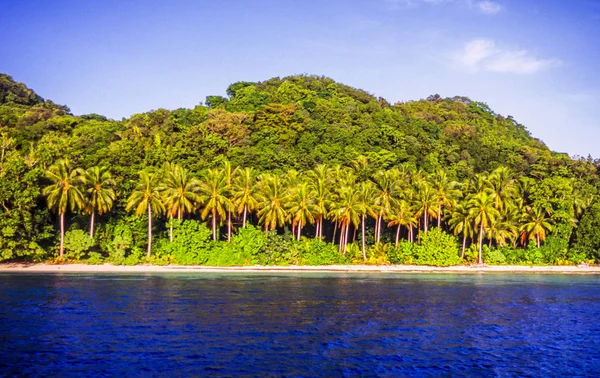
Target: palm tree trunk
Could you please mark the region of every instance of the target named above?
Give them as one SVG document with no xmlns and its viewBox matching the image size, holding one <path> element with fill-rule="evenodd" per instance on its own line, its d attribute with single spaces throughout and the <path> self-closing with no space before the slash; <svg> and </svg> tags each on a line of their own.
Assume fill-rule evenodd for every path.
<svg viewBox="0 0 600 378">
<path fill-rule="evenodd" d="M 90 224 L 90 238 L 93 238 L 94 236 L 94 220 L 95 212 L 96 211 L 92 210 Z"/>
<path fill-rule="evenodd" d="M 59 260 L 63 260 L 64 252 L 64 213 L 63 211 L 60 215 L 60 243 L 59 256 Z"/>
<path fill-rule="evenodd" d="M 213 240 L 216 240 L 216 210 L 217 209 L 213 208 L 212 213 L 212 222 L 213 236 Z"/>
<path fill-rule="evenodd" d="M 169 239 L 171 243 L 173 240 L 173 218 L 172 214 L 170 214 L 169 218 Z"/>
<path fill-rule="evenodd" d="M 424 232 L 426 233 L 428 230 L 428 209 L 425 209 L 424 216 Z"/>
<path fill-rule="evenodd" d="M 379 243 L 381 239 L 382 230 L 383 226 L 382 221 L 383 216 L 380 212 L 380 214 L 378 218 L 378 224 L 379 222 L 377 238 L 377 243 Z"/>
<path fill-rule="evenodd" d="M 344 227 L 345 227 L 343 223 L 341 223 L 340 226 L 339 245 L 339 251 L 344 255 L 345 253 L 343 249 L 344 235 Z M 334 231 L 334 236 L 335 234 L 335 229 Z"/>
<path fill-rule="evenodd" d="M 464 259 L 466 244 L 466 234 L 464 234 L 463 239 L 462 248 L 461 259 L 465 260 Z"/>
<path fill-rule="evenodd" d="M 437 227 L 439 228 L 441 225 L 441 219 L 442 215 L 441 210 L 442 212 L 441 208 L 442 208 L 441 204 L 439 205 L 438 206 L 438 212 Z"/>
<path fill-rule="evenodd" d="M 152 242 L 152 218 L 151 207 L 149 203 L 148 208 L 148 240 L 147 255 L 147 259 L 150 259 Z"/>
<path fill-rule="evenodd" d="M 414 241 L 414 234 L 413 227 L 411 224 L 409 227 L 409 240 L 412 244 Z"/>
<path fill-rule="evenodd" d="M 363 213 L 362 218 L 362 247 L 363 257 L 366 262 L 367 259 L 366 255 L 365 238 L 365 216 Z"/>
<path fill-rule="evenodd" d="M 481 264 L 483 263 L 482 257 L 482 253 L 483 235 L 483 223 L 482 221 L 480 226 L 479 245 L 479 250 L 478 259 L 478 263 Z"/>
<path fill-rule="evenodd" d="M 347 243 L 349 228 L 349 223 L 346 227 L 345 231 L 344 244 L 344 256 L 347 250 Z"/>
<path fill-rule="evenodd" d="M 228 237 L 227 241 L 230 242 L 231 240 L 232 223 L 231 220 L 231 211 L 228 211 Z"/>
<path fill-rule="evenodd" d="M 244 205 L 243 218 L 243 228 L 246 228 L 246 224 L 247 210 L 247 205 Z"/>
<path fill-rule="evenodd" d="M 377 242 L 378 229 L 379 223 L 378 225 L 377 219 L 375 224 L 374 231 L 375 242 Z"/>
<path fill-rule="evenodd" d="M 539 233 L 536 233 L 537 248 L 540 248 L 540 238 Z"/>
<path fill-rule="evenodd" d="M 334 243 L 335 241 L 337 229 L 338 224 L 337 219 L 335 222 L 333 235 L 332 242 Z"/>
<path fill-rule="evenodd" d="M 302 221 L 300 219 L 298 226 L 297 240 L 299 241 L 301 236 Z"/>
<path fill-rule="evenodd" d="M 400 224 L 398 224 L 397 228 L 396 239 L 395 246 L 397 247 L 399 243 L 400 229 Z"/>
</svg>

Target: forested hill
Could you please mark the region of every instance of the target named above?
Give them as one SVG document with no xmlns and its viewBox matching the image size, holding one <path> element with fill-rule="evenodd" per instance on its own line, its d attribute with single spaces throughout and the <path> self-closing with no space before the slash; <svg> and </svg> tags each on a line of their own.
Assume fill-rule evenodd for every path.
<svg viewBox="0 0 600 378">
<path fill-rule="evenodd" d="M 259 83 L 241 82 L 230 85 L 226 91 L 228 97 L 208 96 L 204 104 L 191 109 L 153 110 L 117 122 L 95 114 L 76 117 L 70 114 L 68 108 L 44 100 L 22 84 L 16 83 L 8 75 L 0 75 L 0 125 L 3 133 L 14 139 L 18 150 L 36 154 L 45 165 L 59 158 L 69 158 L 78 165 L 89 166 L 104 164 L 116 167 L 128 177 L 136 176 L 138 170 L 148 165 L 158 166 L 167 161 L 176 161 L 196 171 L 219 164 L 219 159 L 228 159 L 233 165 L 257 167 L 260 171 L 268 170 L 309 169 L 321 163 L 346 165 L 363 154 L 374 170 L 387 168 L 407 162 L 429 173 L 443 167 L 458 179 L 465 179 L 478 172 L 489 171 L 501 165 L 509 167 L 516 173 L 543 178 L 562 166 L 570 171 L 581 168 L 579 163 L 562 154 L 553 153 L 540 141 L 531 137 L 525 127 L 511 118 L 496 114 L 486 105 L 464 97 L 442 98 L 436 95 L 423 100 L 390 105 L 386 100 L 336 82 L 326 77 L 306 76 L 275 78 Z"/>
<path fill-rule="evenodd" d="M 226 89 L 227 96 L 211 96 L 193 109 L 153 110 L 116 121 L 97 114 L 74 116 L 67 107 L 55 104 L 5 74 L 0 74 L 0 260 L 17 259 L 41 260 L 56 253 L 59 238 L 55 218 L 46 204 L 57 214 L 67 214 L 67 228 L 78 230 L 88 227 L 84 215 L 102 215 L 97 225 L 105 231 L 94 240 L 96 250 L 110 256 L 123 236 L 116 231 L 127 228 L 138 246 L 147 240 L 130 230 L 136 227 L 125 209 L 141 172 L 154 173 L 157 180 L 166 180 L 165 166 L 205 181 L 225 178 L 222 166 L 255 168 L 248 182 L 259 187 L 256 198 L 268 198 L 258 192 L 283 178 L 285 198 L 289 199 L 317 169 L 325 173 L 327 201 L 321 207 L 321 225 L 306 233 L 326 233 L 334 243 L 338 224 L 349 229 L 330 209 L 341 201 L 344 187 L 351 194 L 360 183 L 364 189 L 381 184 L 378 180 L 388 171 L 397 184 L 396 198 L 389 199 L 394 206 L 405 203 L 410 212 L 410 228 L 427 230 L 428 217 L 437 218 L 437 227 L 474 243 L 478 234 L 480 254 L 484 240 L 491 247 L 526 245 L 526 240 L 537 240 L 537 247 L 548 232 L 562 241 L 553 248 L 554 256 L 543 261 L 573 260 L 600 257 L 600 205 L 596 199 L 598 182 L 597 163 L 589 159 L 573 159 L 565 154 L 552 152 L 514 119 L 497 114 L 485 104 L 462 97 L 444 98 L 434 95 L 422 100 L 391 104 L 384 99 L 323 77 L 299 75 L 257 82 L 236 82 Z M 61 188 L 58 176 L 73 173 L 82 184 L 81 190 L 94 194 L 88 183 L 93 172 L 104 172 L 115 193 L 114 207 L 98 208 L 91 202 L 58 202 L 41 188 Z M 268 226 L 260 200 L 248 216 L 257 226 L 282 230 L 297 223 L 286 203 L 273 224 Z M 492 192 L 497 221 L 482 226 L 470 204 Z M 223 222 L 224 216 L 214 212 L 211 218 L 204 202 L 197 200 L 182 214 Z M 395 222 L 394 207 L 373 203 L 377 214 L 369 223 Z M 469 211 L 465 220 L 480 233 L 459 232 L 452 225 L 461 207 Z M 396 234 L 390 229 L 378 225 L 377 240 L 391 240 Z M 222 203 L 234 203 L 232 183 L 226 184 Z M 451 195 L 438 188 L 440 183 L 460 190 Z M 238 210 L 228 222 L 240 226 L 241 214 Z M 158 223 L 158 238 L 164 238 L 164 223 Z M 566 256 L 566 242 L 573 253 Z M 354 224 L 354 242 L 358 225 Z"/>
</svg>

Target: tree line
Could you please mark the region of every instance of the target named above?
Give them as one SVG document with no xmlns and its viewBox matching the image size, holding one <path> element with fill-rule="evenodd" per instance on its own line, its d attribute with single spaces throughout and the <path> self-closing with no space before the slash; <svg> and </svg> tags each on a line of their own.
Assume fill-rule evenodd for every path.
<svg viewBox="0 0 600 378">
<path fill-rule="evenodd" d="M 372 171 L 365 157 L 359 157 L 349 167 L 320 165 L 306 172 L 291 170 L 281 174 L 261 173 L 250 167 L 233 167 L 230 163 L 195 174 L 177 164 L 168 163 L 153 172 L 142 170 L 133 189 L 125 201 L 126 210 L 148 219 L 147 259 L 152 255 L 152 220 L 197 217 L 210 223 L 213 240 L 217 240 L 222 225 L 226 230 L 226 240 L 230 242 L 234 227 L 244 228 L 252 220 L 266 231 L 289 227 L 296 239 L 306 236 L 323 239 L 325 229 L 332 231 L 330 240 L 338 245 L 340 254 L 345 254 L 349 243 L 359 238 L 363 256 L 366 261 L 367 227 L 373 227 L 373 243 L 380 243 L 385 232 L 392 233 L 395 246 L 402 238 L 413 244 L 433 226 L 451 232 L 462 240 L 462 259 L 468 243 L 477 245 L 479 263 L 483 263 L 482 250 L 484 244 L 499 246 L 510 245 L 513 249 L 532 241 L 539 248 L 546 237 L 555 227 L 551 212 L 532 199 L 532 182 L 524 179 L 515 179 L 508 168 L 500 167 L 488 174 L 479 174 L 464 182 L 454 181 L 442 170 L 429 174 L 404 165 L 383 171 Z M 46 177 L 51 183 L 43 189 L 48 205 L 60 218 L 60 238 L 59 258 L 63 258 L 64 217 L 67 211 L 84 213 L 90 216 L 89 226 L 90 238 L 94 235 L 94 217 L 109 212 L 116 200 L 115 183 L 108 167 L 74 168 L 68 160 L 59 160 L 46 170 Z M 572 208 L 561 210 L 569 223 L 576 223 L 576 214 L 592 198 L 583 198 L 572 192 Z M 172 221 L 168 238 L 173 239 Z"/>
</svg>

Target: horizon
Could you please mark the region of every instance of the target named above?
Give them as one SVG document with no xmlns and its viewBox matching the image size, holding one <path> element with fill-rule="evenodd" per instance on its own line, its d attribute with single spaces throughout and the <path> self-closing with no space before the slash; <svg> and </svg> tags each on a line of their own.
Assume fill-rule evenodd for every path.
<svg viewBox="0 0 600 378">
<path fill-rule="evenodd" d="M 74 114 L 97 113 L 117 120 L 154 109 L 192 108 L 210 95 L 224 95 L 228 85 L 238 81 L 263 81 L 275 77 L 305 74 L 330 77 L 337 82 L 357 88 L 393 103 L 420 100 L 436 93 L 444 97 L 464 96 L 487 105 L 498 114 L 512 117 L 552 150 L 580 156 L 600 156 L 595 140 L 600 136 L 595 110 L 600 103 L 600 80 L 594 73 L 600 58 L 600 43 L 592 37 L 600 32 L 600 4 L 589 1 L 566 4 L 560 1 L 545 2 L 500 0 L 380 0 L 375 2 L 281 3 L 273 1 L 231 6 L 206 2 L 181 1 L 176 7 L 164 1 L 120 3 L 116 1 L 88 4 L 66 1 L 39 5 L 32 9 L 25 3 L 0 2 L 0 36 L 5 43 L 0 59 L 0 69 L 44 98 L 69 107 Z"/>
</svg>

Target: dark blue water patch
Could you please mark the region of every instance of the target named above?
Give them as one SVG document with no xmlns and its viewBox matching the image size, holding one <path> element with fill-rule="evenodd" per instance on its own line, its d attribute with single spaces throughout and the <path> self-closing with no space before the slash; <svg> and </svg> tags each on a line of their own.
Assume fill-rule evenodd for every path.
<svg viewBox="0 0 600 378">
<path fill-rule="evenodd" d="M 557 376 L 600 376 L 600 277 L 595 275 L 495 274 L 452 275 L 442 274 L 391 275 L 327 274 L 190 274 L 87 274 L 0 274 L 0 375 L 9 376 L 258 376 Z"/>
</svg>

